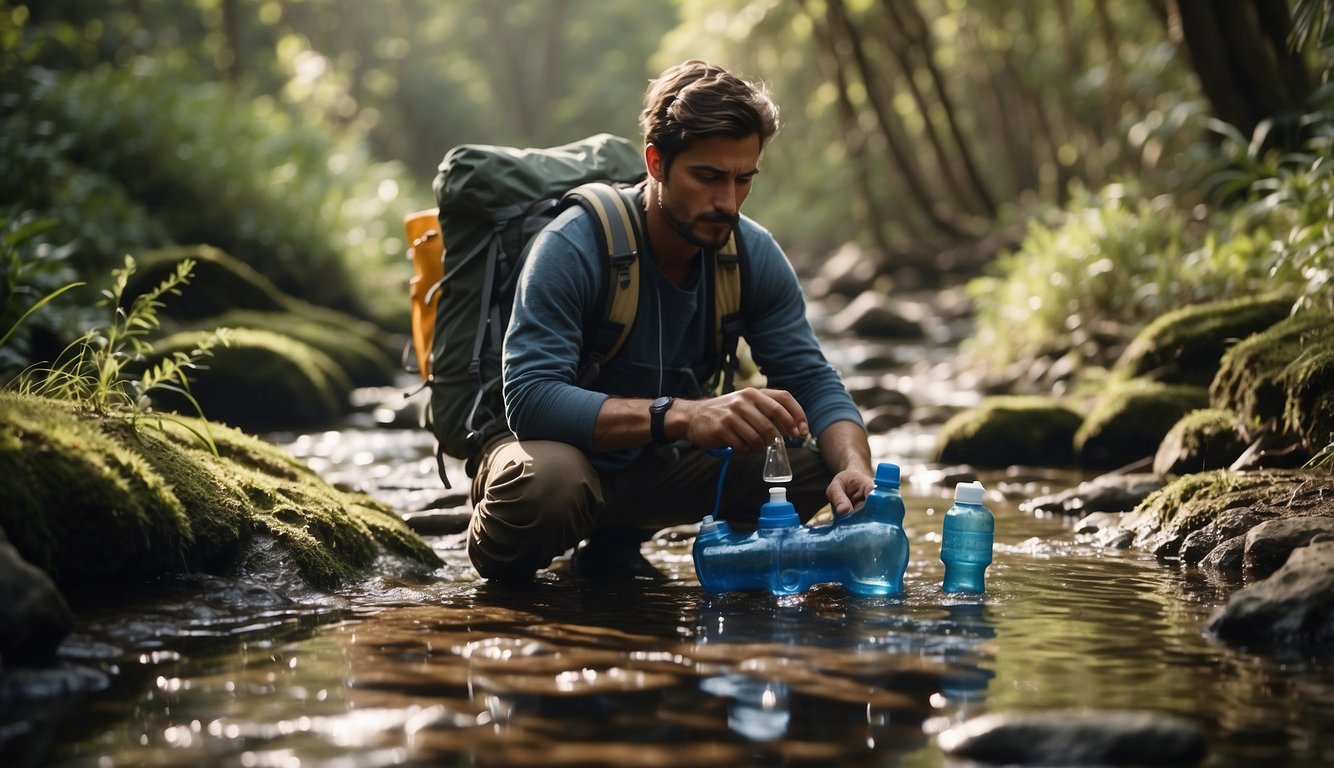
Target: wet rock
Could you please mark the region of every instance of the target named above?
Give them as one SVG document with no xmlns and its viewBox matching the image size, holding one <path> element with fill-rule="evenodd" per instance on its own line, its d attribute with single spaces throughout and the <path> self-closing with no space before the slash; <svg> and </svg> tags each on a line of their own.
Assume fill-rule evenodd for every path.
<svg viewBox="0 0 1334 768">
<path fill-rule="evenodd" d="M 1229 467 L 1246 450 L 1247 445 L 1235 423 L 1235 415 L 1226 410 L 1209 408 L 1192 411 L 1177 421 L 1162 440 L 1154 457 L 1153 471 L 1159 475 L 1185 474 Z"/>
<path fill-rule="evenodd" d="M 1208 406 L 1208 392 L 1204 387 L 1162 384 L 1145 380 L 1137 380 L 1109 388 L 1080 426 L 1074 437 L 1074 446 L 1079 463 L 1088 467 L 1119 467 L 1153 455 L 1173 425 L 1189 412 Z"/>
<path fill-rule="evenodd" d="M 106 689 L 110 682 L 110 675 L 98 669 L 78 664 L 61 663 L 50 667 L 7 668 L 0 677 L 0 707 L 6 708 L 18 704 L 29 710 L 42 701 L 63 699 Z"/>
<path fill-rule="evenodd" d="M 1211 620 L 1208 630 L 1224 642 L 1258 648 L 1297 647 L 1328 650 L 1334 639 L 1334 541 L 1319 541 L 1293 551 L 1284 565 L 1270 577 L 1239 590 Z"/>
<path fill-rule="evenodd" d="M 1118 549 L 1128 549 L 1133 540 L 1133 534 L 1120 528 L 1122 513 L 1106 512 L 1095 512 L 1080 519 L 1075 525 L 1074 532 L 1090 537 L 1093 544 L 1100 547 Z"/>
<path fill-rule="evenodd" d="M 446 510 L 427 510 L 404 513 L 402 517 L 409 528 L 421 535 L 448 535 L 457 533 L 467 530 L 471 517 L 471 512 L 465 507 L 461 509 L 457 508 Z"/>
<path fill-rule="evenodd" d="M 1202 570 L 1212 573 L 1223 575 L 1239 573 L 1244 567 L 1245 535 L 1238 535 L 1220 542 L 1200 561 L 1199 566 Z"/>
<path fill-rule="evenodd" d="M 1085 712 L 997 713 L 971 719 L 942 733 L 938 740 L 942 749 L 950 755 L 990 764 L 1012 764 L 1058 766 L 1127 765 L 1144 766 L 1193 765 L 1202 760 L 1206 752 L 1205 742 L 1200 726 L 1181 718 L 1154 712 L 1114 711 L 1089 711 Z"/>
<path fill-rule="evenodd" d="M 1040 496 L 1019 505 L 1021 510 L 1030 513 L 1048 513 L 1072 515 L 1100 512 L 1127 512 L 1132 510 L 1150 494 L 1163 487 L 1164 481 L 1157 475 L 1146 473 L 1108 473 L 1056 494 Z"/>
<path fill-rule="evenodd" d="M 839 311 L 829 320 L 828 329 L 831 333 L 853 335 L 864 338 L 893 339 L 922 339 L 926 335 L 922 323 L 922 318 L 914 315 L 920 314 L 918 305 L 899 303 L 875 289 L 863 292 L 846 307 Z"/>
<path fill-rule="evenodd" d="M 913 401 L 904 393 L 887 382 L 897 377 L 858 376 L 846 378 L 845 384 L 855 403 L 863 409 L 873 409 L 884 406 L 894 406 L 910 412 Z"/>
<path fill-rule="evenodd" d="M 1122 521 L 1122 526 L 1136 534 L 1135 546 L 1165 557 L 1176 557 L 1186 536 L 1206 526 L 1233 508 L 1246 507 L 1265 518 L 1316 516 L 1334 517 L 1334 476 L 1323 470 L 1268 470 L 1246 473 L 1219 470 L 1178 477 L 1150 496 Z"/>
<path fill-rule="evenodd" d="M 91 418 L 65 403 L 0 391 L 0 523 L 15 548 L 65 590 L 83 586 L 141 582 L 147 577 L 184 572 L 224 574 L 253 556 L 255 543 L 270 541 L 289 559 L 254 575 L 266 585 L 294 573 L 314 588 L 331 589 L 366 573 L 383 556 L 399 557 L 431 569 L 440 565 L 439 557 L 388 506 L 366 495 L 339 491 L 285 450 L 215 422 L 208 429 L 216 453 L 201 443 L 202 423 L 183 416 L 161 427 L 116 417 Z"/>
<path fill-rule="evenodd" d="M 1006 467 L 1017 464 L 1067 466 L 1073 462 L 1072 438 L 1082 419 L 1079 414 L 1054 399 L 1038 397 L 995 396 L 987 398 L 977 407 L 958 413 L 947 421 L 938 434 L 933 459 L 941 463 L 965 463 L 988 467 Z"/>
<path fill-rule="evenodd" d="M 879 260 L 871 256 L 855 243 L 848 243 L 824 260 L 817 276 L 809 282 L 811 295 L 816 298 L 823 298 L 831 295 L 846 297 L 857 296 L 876 282 L 880 271 Z"/>
<path fill-rule="evenodd" d="M 73 616 L 61 594 L 46 573 L 24 560 L 0 530 L 0 659 L 7 665 L 45 660 L 53 656 L 55 649 L 73 627 Z"/>
<path fill-rule="evenodd" d="M 1181 562 L 1191 565 L 1198 564 L 1224 541 L 1243 535 L 1268 518 L 1257 513 L 1249 507 L 1243 506 L 1224 511 L 1219 517 L 1203 527 L 1187 535 L 1181 544 L 1179 555 Z"/>
<path fill-rule="evenodd" d="M 1266 521 L 1250 530 L 1245 539 L 1245 567 L 1251 576 L 1265 577 L 1275 572 L 1286 562 L 1293 551 L 1310 543 L 1318 537 L 1334 539 L 1334 517 L 1292 517 Z"/>
<path fill-rule="evenodd" d="M 882 434 L 906 424 L 910 421 L 911 411 L 895 406 L 887 405 L 875 408 L 863 414 L 866 429 L 869 434 Z"/>
</svg>

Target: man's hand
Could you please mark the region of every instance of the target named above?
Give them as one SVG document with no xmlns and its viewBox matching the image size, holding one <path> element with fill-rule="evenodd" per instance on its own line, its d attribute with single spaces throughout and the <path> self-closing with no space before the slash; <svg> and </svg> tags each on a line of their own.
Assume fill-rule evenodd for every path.
<svg viewBox="0 0 1334 768">
<path fill-rule="evenodd" d="M 845 514 L 852 511 L 856 504 L 861 503 L 874 488 L 874 478 L 870 464 L 870 451 L 865 431 L 860 425 L 850 421 L 840 421 L 832 424 L 819 435 L 819 450 L 826 465 L 835 475 L 826 490 L 826 496 L 836 514 Z"/>
<path fill-rule="evenodd" d="M 690 444 L 706 449 L 729 446 L 740 455 L 762 452 L 775 436 L 798 437 L 807 435 L 809 428 L 804 411 L 791 394 L 785 390 L 746 388 L 723 395 L 702 400 L 680 401 L 667 413 L 669 433 L 673 433 L 671 420 L 678 419 L 684 425 L 683 436 Z"/>
<path fill-rule="evenodd" d="M 826 496 L 835 512 L 839 514 L 846 514 L 852 511 L 856 505 L 864 501 L 869 494 L 874 488 L 874 480 L 873 476 L 860 469 L 847 469 L 836 474 L 826 490 Z"/>
</svg>

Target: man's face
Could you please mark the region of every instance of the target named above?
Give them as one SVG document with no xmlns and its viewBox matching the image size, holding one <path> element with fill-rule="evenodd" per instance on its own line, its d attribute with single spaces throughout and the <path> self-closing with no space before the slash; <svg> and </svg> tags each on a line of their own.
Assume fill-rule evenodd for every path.
<svg viewBox="0 0 1334 768">
<path fill-rule="evenodd" d="M 665 169 L 660 162 L 655 167 L 650 157 L 650 171 L 661 184 L 657 200 L 658 205 L 671 227 L 688 242 L 701 248 L 718 249 L 724 245 L 738 221 L 740 208 L 750 190 L 753 178 L 757 173 L 761 149 L 759 135 L 744 138 L 712 137 L 701 140 L 676 156 L 669 169 Z"/>
</svg>

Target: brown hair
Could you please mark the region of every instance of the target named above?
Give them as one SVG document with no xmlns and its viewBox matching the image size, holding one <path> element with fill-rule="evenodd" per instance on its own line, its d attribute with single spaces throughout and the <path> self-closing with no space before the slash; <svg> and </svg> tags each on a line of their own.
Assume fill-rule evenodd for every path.
<svg viewBox="0 0 1334 768">
<path fill-rule="evenodd" d="M 668 168 L 677 155 L 702 138 L 719 135 L 734 138 L 759 135 L 761 149 L 779 130 L 779 109 L 771 100 L 766 86 L 746 82 L 722 68 L 700 60 L 690 60 L 669 68 L 649 83 L 639 123 L 647 144 L 654 144 Z"/>
</svg>

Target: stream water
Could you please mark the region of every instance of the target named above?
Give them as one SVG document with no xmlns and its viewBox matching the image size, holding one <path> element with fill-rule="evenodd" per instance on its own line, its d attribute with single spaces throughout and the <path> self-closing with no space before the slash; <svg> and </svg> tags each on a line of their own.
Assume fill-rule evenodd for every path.
<svg viewBox="0 0 1334 768">
<path fill-rule="evenodd" d="M 288 600 L 261 584 L 214 579 L 167 582 L 130 600 L 99 597 L 79 603 L 80 627 L 61 651 L 66 661 L 104 672 L 107 685 L 51 712 L 40 713 L 0 745 L 5 766 L 295 766 L 465 765 L 510 766 L 956 765 L 936 747 L 936 734 L 981 712 L 1129 709 L 1179 715 L 1198 723 L 1207 736 L 1210 767 L 1334 765 L 1334 669 L 1326 662 L 1257 656 L 1220 646 L 1203 633 L 1209 617 L 1235 585 L 1212 583 L 1137 552 L 1095 548 L 1067 520 L 1020 513 L 1019 500 L 1071 486 L 1082 478 L 1053 472 L 982 474 L 997 521 L 996 550 L 985 596 L 953 597 L 940 592 L 939 531 L 954 479 L 924 459 L 931 429 L 908 426 L 875 438 L 875 455 L 903 466 L 911 556 L 902 597 L 857 599 L 828 584 L 788 599 L 759 594 L 704 595 L 692 577 L 688 531 L 666 531 L 645 553 L 670 578 L 664 583 L 595 584 L 552 572 L 525 586 L 499 586 L 475 580 L 457 533 L 427 537 L 447 564 L 428 579 L 407 577 L 389 564 L 375 578 L 334 595 Z M 441 495 L 425 433 L 363 425 L 334 432 L 285 437 L 292 449 L 337 482 L 357 482 L 404 510 Z M 912 382 L 942 400 L 964 396 L 957 390 L 930 386 L 933 367 L 924 362 Z"/>
</svg>

